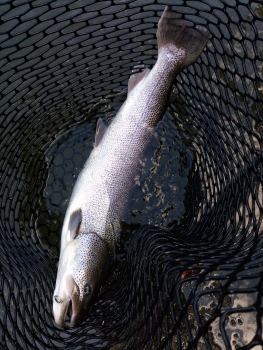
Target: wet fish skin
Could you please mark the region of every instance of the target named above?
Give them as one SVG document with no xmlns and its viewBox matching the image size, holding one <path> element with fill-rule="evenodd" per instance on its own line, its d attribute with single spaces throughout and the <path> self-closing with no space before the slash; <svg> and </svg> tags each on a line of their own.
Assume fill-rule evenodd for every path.
<svg viewBox="0 0 263 350">
<path fill-rule="evenodd" d="M 177 14 L 166 8 L 159 22 L 157 31 L 158 49 L 158 59 L 152 70 L 146 69 L 143 72 L 131 75 L 128 85 L 128 95 L 125 102 L 108 128 L 99 121 L 94 148 L 76 182 L 65 217 L 62 230 L 61 245 L 61 252 L 54 296 L 53 309 L 55 320 L 58 325 L 63 326 L 71 301 L 72 309 L 71 323 L 75 325 L 83 319 L 96 296 L 108 269 L 115 255 L 115 249 L 119 234 L 119 221 L 128 202 L 140 161 L 151 138 L 155 126 L 162 118 L 166 108 L 167 99 L 175 77 L 180 71 L 192 63 L 199 57 L 209 38 L 209 32 L 205 29 L 195 29 L 186 27 L 185 22 L 177 18 Z M 85 297 L 84 288 L 89 289 L 89 296 Z M 84 239 L 92 235 L 94 240 Z"/>
</svg>

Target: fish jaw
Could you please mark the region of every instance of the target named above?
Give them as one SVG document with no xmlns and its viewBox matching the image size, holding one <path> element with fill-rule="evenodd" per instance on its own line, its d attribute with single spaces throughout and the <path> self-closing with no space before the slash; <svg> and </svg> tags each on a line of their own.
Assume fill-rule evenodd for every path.
<svg viewBox="0 0 263 350">
<path fill-rule="evenodd" d="M 53 309 L 54 319 L 56 323 L 59 327 L 64 328 L 65 324 L 65 320 L 68 312 L 69 311 L 69 307 L 71 300 L 70 298 L 66 298 L 63 302 L 59 303 L 60 302 L 54 302 L 53 305 Z M 62 305 L 59 305 L 60 304 Z"/>
<path fill-rule="evenodd" d="M 97 296 L 101 286 L 105 283 L 111 262 L 111 257 L 109 253 L 108 245 L 96 233 L 88 233 L 86 234 L 80 233 L 76 238 L 67 244 L 65 248 L 61 253 L 59 264 L 56 284 L 53 301 L 53 312 L 55 321 L 60 327 L 64 327 L 67 313 L 70 317 L 71 326 L 77 326 L 87 315 Z"/>
</svg>

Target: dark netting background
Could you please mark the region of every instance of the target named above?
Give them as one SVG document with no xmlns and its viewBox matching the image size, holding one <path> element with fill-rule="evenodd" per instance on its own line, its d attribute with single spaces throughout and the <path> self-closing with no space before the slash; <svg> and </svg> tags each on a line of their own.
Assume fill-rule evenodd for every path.
<svg viewBox="0 0 263 350">
<path fill-rule="evenodd" d="M 1 239 L 0 304 L 0 335 L 1 349 L 160 349 L 262 349 L 263 299 L 262 215 L 263 153 L 262 141 L 263 137 L 263 7 L 260 1 L 238 0 L 208 0 L 198 1 L 168 0 L 112 0 L 106 1 L 84 0 L 0 0 L 0 126 L 0 235 Z M 211 33 L 211 40 L 202 55 L 193 66 L 183 71 L 176 79 L 169 109 L 178 134 L 193 158 L 184 197 L 184 215 L 173 222 L 168 231 L 154 227 L 130 225 L 126 230 L 130 240 L 124 234 L 117 263 L 101 295 L 84 323 L 79 327 L 62 330 L 55 325 L 52 314 L 52 296 L 56 275 L 60 233 L 67 202 L 77 175 L 86 158 L 87 143 L 91 150 L 97 116 L 112 112 L 107 108 L 109 101 L 114 108 L 114 92 L 124 99 L 120 92 L 126 90 L 129 76 L 134 65 L 142 63 L 150 67 L 155 63 L 157 52 L 156 31 L 158 19 L 167 3 L 189 21 L 207 26 Z M 79 145 L 78 128 L 89 132 Z M 71 170 L 66 170 L 71 161 Z"/>
</svg>

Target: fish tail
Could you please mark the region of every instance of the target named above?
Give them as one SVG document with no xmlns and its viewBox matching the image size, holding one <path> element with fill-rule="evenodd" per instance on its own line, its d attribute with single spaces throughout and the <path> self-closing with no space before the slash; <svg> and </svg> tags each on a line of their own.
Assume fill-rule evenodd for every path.
<svg viewBox="0 0 263 350">
<path fill-rule="evenodd" d="M 158 53 L 164 50 L 168 51 L 170 55 L 168 56 L 173 56 L 175 60 L 178 59 L 178 55 L 181 59 L 181 62 L 184 68 L 190 65 L 196 61 L 201 54 L 210 36 L 209 32 L 205 27 L 196 26 L 195 28 L 187 26 L 186 22 L 179 18 L 178 14 L 172 11 L 170 7 L 166 6 L 164 11 L 158 24 L 157 36 L 158 46 Z"/>
</svg>

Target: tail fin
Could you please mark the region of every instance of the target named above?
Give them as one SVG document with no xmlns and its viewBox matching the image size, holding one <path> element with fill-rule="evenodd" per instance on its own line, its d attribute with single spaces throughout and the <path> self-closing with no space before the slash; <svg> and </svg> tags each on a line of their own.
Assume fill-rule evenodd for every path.
<svg viewBox="0 0 263 350">
<path fill-rule="evenodd" d="M 171 49 L 171 45 L 173 45 L 176 51 L 183 49 L 185 52 L 185 56 L 183 62 L 184 68 L 195 62 L 201 54 L 206 44 L 209 39 L 210 35 L 209 31 L 205 28 L 199 26 L 195 28 L 187 26 L 184 20 L 178 18 L 178 15 L 174 12 L 167 6 L 166 7 L 159 21 L 158 26 L 157 34 L 158 48 L 159 51 L 167 45 L 169 45 L 169 50 Z"/>
</svg>

